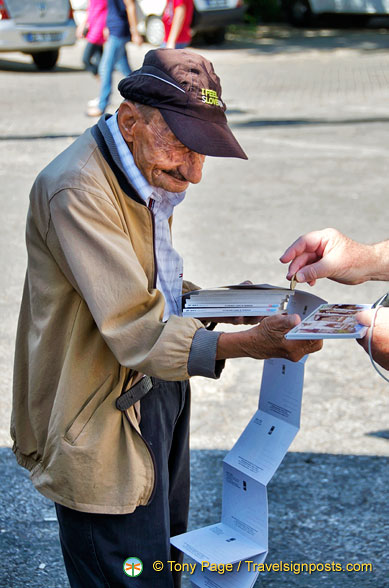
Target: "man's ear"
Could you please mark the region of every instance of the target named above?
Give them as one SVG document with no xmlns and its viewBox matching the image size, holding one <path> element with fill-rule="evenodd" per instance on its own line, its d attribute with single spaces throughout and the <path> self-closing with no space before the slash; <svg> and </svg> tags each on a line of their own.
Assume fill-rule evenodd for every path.
<svg viewBox="0 0 389 588">
<path fill-rule="evenodd" d="M 138 111 L 134 103 L 127 101 L 125 101 L 120 104 L 118 112 L 118 125 L 122 135 L 124 139 L 127 143 L 133 143 L 133 127 L 136 122 L 140 117 L 140 113 Z"/>
</svg>

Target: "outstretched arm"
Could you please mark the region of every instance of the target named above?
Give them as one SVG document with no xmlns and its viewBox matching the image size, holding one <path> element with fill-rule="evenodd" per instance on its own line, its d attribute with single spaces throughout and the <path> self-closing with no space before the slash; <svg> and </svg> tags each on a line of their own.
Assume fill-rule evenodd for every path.
<svg viewBox="0 0 389 588">
<path fill-rule="evenodd" d="M 373 245 L 361 244 L 344 235 L 335 229 L 330 228 L 308 233 L 298 238 L 284 253 L 279 260 L 283 263 L 290 263 L 286 279 L 291 279 L 295 273 L 298 282 L 307 282 L 313 287 L 317 279 L 326 277 L 344 284 L 356 284 L 371 280 L 389 280 L 389 240 Z"/>
</svg>

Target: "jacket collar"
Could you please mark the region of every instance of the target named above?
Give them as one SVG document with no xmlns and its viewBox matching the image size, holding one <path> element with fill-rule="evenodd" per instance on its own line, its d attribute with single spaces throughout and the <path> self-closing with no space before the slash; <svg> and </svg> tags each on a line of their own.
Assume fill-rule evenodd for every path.
<svg viewBox="0 0 389 588">
<path fill-rule="evenodd" d="M 112 115 L 104 114 L 99 120 L 97 124 L 92 127 L 91 132 L 104 158 L 112 170 L 119 183 L 120 187 L 125 193 L 128 196 L 139 203 L 145 205 L 144 201 L 129 181 L 123 169 L 114 139 L 105 121 Z"/>
</svg>

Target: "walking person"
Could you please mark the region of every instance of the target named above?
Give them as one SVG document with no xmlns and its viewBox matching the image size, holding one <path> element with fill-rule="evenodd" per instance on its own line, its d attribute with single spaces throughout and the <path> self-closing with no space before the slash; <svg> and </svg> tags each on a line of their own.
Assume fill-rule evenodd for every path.
<svg viewBox="0 0 389 588">
<path fill-rule="evenodd" d="M 94 76 L 98 76 L 98 68 L 103 52 L 103 46 L 105 41 L 104 32 L 106 24 L 107 8 L 107 0 L 89 0 L 85 21 L 78 26 L 77 31 L 78 38 L 85 36 L 87 43 L 84 50 L 82 60 L 86 71 L 91 72 Z"/>
<path fill-rule="evenodd" d="M 126 52 L 126 45 L 131 39 L 136 45 L 141 45 L 143 40 L 137 29 L 137 21 L 135 0 L 108 0 L 107 4 L 108 8 L 106 26 L 109 34 L 100 63 L 98 72 L 101 82 L 99 99 L 97 103 L 88 103 L 87 115 L 93 117 L 101 116 L 105 111 L 108 105 L 112 89 L 112 76 L 116 66 L 125 77 L 131 73 Z"/>
<path fill-rule="evenodd" d="M 190 29 L 193 16 L 194 7 L 193 0 L 167 0 L 165 10 L 162 18 L 165 28 L 164 47 L 174 49 L 181 49 L 187 47 L 191 41 L 191 29 Z"/>
</svg>

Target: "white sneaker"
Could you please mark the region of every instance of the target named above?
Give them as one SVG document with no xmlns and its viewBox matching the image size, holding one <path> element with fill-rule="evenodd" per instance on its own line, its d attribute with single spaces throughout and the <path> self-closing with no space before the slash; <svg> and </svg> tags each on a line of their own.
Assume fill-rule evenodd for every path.
<svg viewBox="0 0 389 588">
<path fill-rule="evenodd" d="M 99 103 L 99 97 L 95 97 L 97 98 L 92 99 L 87 102 L 87 106 L 90 107 L 97 107 Z"/>
<path fill-rule="evenodd" d="M 99 117 L 104 113 L 97 107 L 99 106 L 88 106 L 86 113 L 87 116 L 92 117 Z"/>
</svg>

